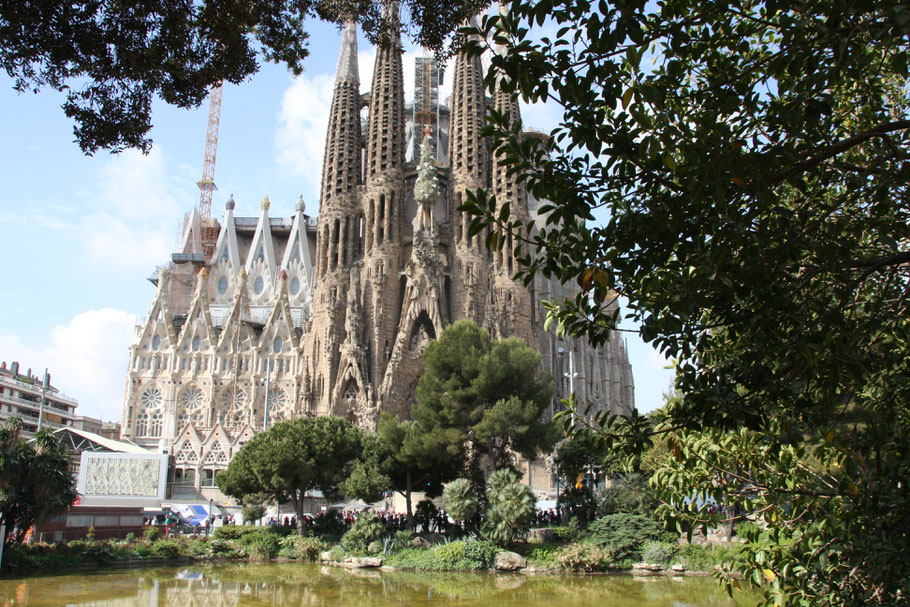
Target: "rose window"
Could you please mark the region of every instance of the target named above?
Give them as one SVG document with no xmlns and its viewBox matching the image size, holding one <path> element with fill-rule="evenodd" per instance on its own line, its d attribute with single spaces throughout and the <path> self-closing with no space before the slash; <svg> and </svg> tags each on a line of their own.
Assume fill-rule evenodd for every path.
<svg viewBox="0 0 910 607">
<path fill-rule="evenodd" d="M 203 392 L 195 388 L 190 388 L 183 393 L 180 400 L 180 406 L 177 417 L 179 427 L 182 427 L 189 422 L 192 426 L 200 427 L 204 425 L 205 417 L 205 398 Z"/>
<path fill-rule="evenodd" d="M 153 437 L 157 437 L 161 436 L 163 425 L 163 412 L 161 411 L 162 399 L 161 392 L 155 388 L 151 388 L 144 391 L 139 398 L 139 410 L 136 417 L 136 436 Z"/>
<path fill-rule="evenodd" d="M 284 391 L 279 389 L 274 389 L 269 391 L 268 412 L 268 422 L 269 426 L 289 418 L 290 413 L 290 401 Z"/>
<path fill-rule="evenodd" d="M 219 413 L 219 420 L 225 427 L 232 428 L 238 427 L 245 421 L 248 414 L 247 407 L 247 399 L 246 395 L 242 390 L 236 389 L 227 389 L 222 396 L 222 407 Z"/>
</svg>

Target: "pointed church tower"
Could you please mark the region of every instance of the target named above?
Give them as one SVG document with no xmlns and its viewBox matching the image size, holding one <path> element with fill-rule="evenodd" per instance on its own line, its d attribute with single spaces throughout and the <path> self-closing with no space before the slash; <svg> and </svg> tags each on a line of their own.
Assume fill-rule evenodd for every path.
<svg viewBox="0 0 910 607">
<path fill-rule="evenodd" d="M 482 314 L 489 282 L 488 263 L 488 253 L 482 233 L 469 238 L 470 216 L 457 210 L 466 198 L 466 192 L 488 187 L 490 166 L 488 146 L 480 131 L 484 123 L 485 105 L 486 100 L 483 84 L 483 70 L 480 56 L 471 58 L 460 53 L 456 58 L 451 104 L 451 120 L 449 146 L 451 198 L 453 233 L 457 261 L 453 268 L 453 281 L 465 287 L 455 291 L 453 306 L 456 314 L 482 322 Z"/>
<path fill-rule="evenodd" d="M 510 235 L 506 235 L 500 249 L 490 252 L 493 256 L 491 290 L 488 296 L 487 317 L 483 322 L 492 335 L 497 338 L 512 336 L 519 337 L 530 345 L 535 344 L 531 313 L 533 303 L 530 291 L 519 282 L 512 279 L 518 268 L 514 256 L 517 244 Z M 508 166 L 502 161 L 501 150 L 491 158 L 491 193 L 496 196 L 498 209 L 508 202 L 510 209 L 510 220 L 527 224 L 529 216 L 527 191 L 523 184 L 518 183 L 516 176 L 508 174 Z M 497 112 L 508 115 L 512 124 L 521 120 L 517 96 L 503 91 L 499 86 L 494 97 L 494 108 Z M 505 6 L 501 3 L 500 12 L 505 12 Z"/>
<path fill-rule="evenodd" d="M 365 185 L 362 202 L 366 212 L 364 270 L 365 274 L 364 289 L 365 312 L 370 330 L 367 338 L 372 356 L 371 377 L 376 382 L 383 377 L 396 336 L 398 311 L 400 307 L 400 269 L 403 264 L 405 195 L 404 173 L 405 137 L 403 74 L 397 2 L 386 2 L 383 14 L 391 36 L 387 44 L 378 48 L 373 75 L 369 106 L 369 124 L 366 145 Z"/>
<path fill-rule="evenodd" d="M 344 341 L 344 303 L 347 299 L 351 267 L 363 254 L 362 228 L 363 214 L 359 199 L 359 186 L 361 178 L 361 162 L 360 99 L 357 54 L 356 25 L 350 22 L 345 25 L 337 70 L 325 149 L 320 206 L 317 227 L 317 251 L 314 267 L 313 316 L 307 351 L 313 385 L 303 387 L 312 393 L 313 405 L 316 413 L 326 413 L 335 377 L 340 344 Z"/>
</svg>

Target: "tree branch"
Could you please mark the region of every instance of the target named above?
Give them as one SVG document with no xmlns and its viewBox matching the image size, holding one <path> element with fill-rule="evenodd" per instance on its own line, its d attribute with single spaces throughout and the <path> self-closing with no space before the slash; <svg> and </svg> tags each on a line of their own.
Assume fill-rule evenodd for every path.
<svg viewBox="0 0 910 607">
<path fill-rule="evenodd" d="M 770 184 L 778 184 L 793 176 L 819 164 L 861 143 L 873 138 L 883 137 L 889 133 L 906 129 L 910 129 L 910 120 L 901 120 L 882 124 L 827 147 L 817 154 L 796 164 L 790 168 L 771 177 Z"/>
</svg>

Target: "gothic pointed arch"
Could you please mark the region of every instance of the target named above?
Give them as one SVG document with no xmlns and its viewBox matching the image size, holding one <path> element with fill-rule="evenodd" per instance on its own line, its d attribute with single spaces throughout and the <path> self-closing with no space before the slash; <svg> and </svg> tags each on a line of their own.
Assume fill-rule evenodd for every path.
<svg viewBox="0 0 910 607">
<path fill-rule="evenodd" d="M 178 250 L 182 253 L 187 254 L 203 254 L 202 241 L 202 232 L 201 219 L 197 209 L 194 209 L 185 220 L 184 229 L 180 245 Z"/>
<path fill-rule="evenodd" d="M 290 234 L 281 265 L 281 270 L 287 274 L 287 292 L 289 301 L 292 306 L 305 308 L 305 312 L 308 317 L 311 305 L 313 286 L 313 267 L 310 248 L 306 232 L 306 218 L 303 212 L 305 207 L 301 196 L 297 206 Z"/>
<path fill-rule="evenodd" d="M 269 215 L 270 203 L 266 195 L 261 204 L 262 211 L 247 255 L 245 268 L 250 277 L 251 296 L 258 296 L 264 293 L 268 297 L 269 286 L 274 284 L 278 271 Z M 257 290 L 258 282 L 256 281 L 261 278 L 264 284 L 262 290 Z"/>
<path fill-rule="evenodd" d="M 226 317 L 217 341 L 218 350 L 220 355 L 225 356 L 233 355 L 238 349 L 243 350 L 253 346 L 258 341 L 247 320 L 251 318 L 249 300 L 246 293 L 246 285 L 248 277 L 242 269 L 238 277 L 238 288 L 236 292 L 230 309 Z"/>
<path fill-rule="evenodd" d="M 145 323 L 138 337 L 137 344 L 142 345 L 151 345 L 154 335 L 158 335 L 161 341 L 160 347 L 169 347 L 175 345 L 177 340 L 177 335 L 174 327 L 173 316 L 169 310 L 167 298 L 170 276 L 166 269 L 159 272 L 157 289 Z"/>
<path fill-rule="evenodd" d="M 242 268 L 236 230 L 236 226 L 233 214 L 235 203 L 232 195 L 226 203 L 226 211 L 221 229 L 216 244 L 213 257 L 212 262 L 224 262 L 231 268 L 231 275 L 236 276 Z"/>
<path fill-rule="evenodd" d="M 204 466 L 217 466 L 226 467 L 230 459 L 231 453 L 231 439 L 224 427 L 220 424 L 216 424 L 205 439 L 202 446 L 200 463 Z"/>
<path fill-rule="evenodd" d="M 289 299 L 287 275 L 282 272 L 279 275 L 276 287 L 276 296 L 270 312 L 262 331 L 259 343 L 259 347 L 265 352 L 276 354 L 291 352 L 299 347 L 299 342 L 294 327 Z M 276 339 L 281 340 L 281 347 L 275 350 Z"/>
<path fill-rule="evenodd" d="M 206 268 L 202 268 L 197 277 L 197 283 L 195 292 L 177 341 L 178 356 L 192 358 L 196 364 L 198 357 L 213 347 L 218 339 L 210 314 L 208 298 L 208 272 Z"/>
</svg>

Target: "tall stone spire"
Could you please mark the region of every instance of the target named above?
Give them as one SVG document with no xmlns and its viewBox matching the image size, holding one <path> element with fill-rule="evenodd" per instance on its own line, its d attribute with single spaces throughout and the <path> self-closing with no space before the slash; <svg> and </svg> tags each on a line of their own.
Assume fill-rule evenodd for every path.
<svg viewBox="0 0 910 607">
<path fill-rule="evenodd" d="M 531 311 L 535 304 L 528 289 L 512 278 L 517 268 L 514 258 L 518 244 L 510 233 L 500 232 L 500 248 L 493 252 L 492 277 L 489 309 L 499 318 L 500 328 L 530 344 L 533 339 Z M 504 152 L 500 150 L 494 154 L 491 160 L 492 168 L 491 190 L 497 200 L 497 213 L 507 203 L 510 209 L 510 220 L 519 221 L 526 225 L 529 219 L 528 196 L 525 186 L 518 182 L 516 174 L 510 175 L 503 157 Z M 494 110 L 508 116 L 511 124 L 521 120 L 517 96 L 504 91 L 498 86 L 493 100 Z M 499 14 L 504 14 L 508 9 L 501 1 Z M 497 53 L 504 53 L 505 49 L 497 44 Z M 501 73 L 498 78 L 506 78 Z"/>
<path fill-rule="evenodd" d="M 488 265 L 488 254 L 483 233 L 469 237 L 470 216 L 457 210 L 465 200 L 468 192 L 488 187 L 490 178 L 490 163 L 488 143 L 481 135 L 486 109 L 486 99 L 483 84 L 483 70 L 480 57 L 469 58 L 464 53 L 456 56 L 451 104 L 451 118 L 449 146 L 451 204 L 454 244 L 458 253 L 453 269 L 455 282 L 465 287 L 455 291 L 453 304 L 458 313 L 466 317 L 475 319 L 482 324 L 484 308 L 489 282 Z M 472 25 L 476 25 L 476 19 L 472 19 Z"/>
<path fill-rule="evenodd" d="M 361 165 L 360 95 L 357 59 L 356 26 L 350 21 L 344 28 L 326 140 L 319 213 L 317 224 L 317 248 L 314 266 L 314 282 L 313 301 L 321 303 L 314 310 L 309 341 L 305 346 L 307 355 L 313 365 L 309 376 L 313 384 L 303 389 L 312 396 L 317 412 L 328 412 L 327 406 L 337 370 L 333 365 L 344 336 L 344 304 L 348 295 L 351 271 L 363 252 L 362 230 L 363 214 L 360 201 Z"/>
<path fill-rule="evenodd" d="M 320 218 L 330 211 L 335 210 L 341 206 L 350 206 L 355 197 L 354 187 L 359 184 L 361 171 L 360 136 L 360 100 L 357 55 L 356 26 L 352 21 L 345 25 L 337 71 L 325 148 L 322 182 Z"/>
<path fill-rule="evenodd" d="M 405 145 L 404 126 L 404 102 L 402 54 L 398 17 L 398 2 L 390 1 L 385 4 L 383 15 L 391 33 L 387 44 L 378 47 L 371 87 L 369 110 L 369 130 L 367 138 L 367 152 L 366 183 L 389 176 L 389 169 L 400 169 L 404 162 Z"/>
<path fill-rule="evenodd" d="M 365 238 L 364 266 L 368 279 L 364 291 L 371 357 L 370 376 L 376 380 L 383 378 L 398 331 L 395 316 L 401 305 L 400 266 L 406 240 L 405 198 L 404 157 L 406 148 L 402 56 L 397 2 L 387 1 L 384 6 L 383 17 L 389 34 L 384 44 L 378 47 L 370 94 L 368 131 L 366 141 L 365 185 L 362 200 L 365 216 L 364 230 Z"/>
<path fill-rule="evenodd" d="M 357 58 L 358 49 L 356 35 L 356 23 L 352 21 L 348 21 L 345 25 L 343 34 L 341 50 L 336 71 L 336 87 L 339 83 L 350 81 L 359 84 L 359 74 Z"/>
</svg>

